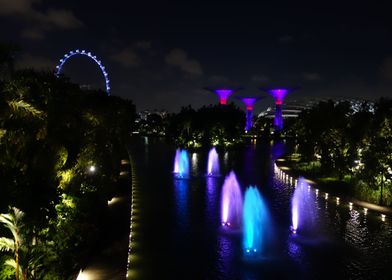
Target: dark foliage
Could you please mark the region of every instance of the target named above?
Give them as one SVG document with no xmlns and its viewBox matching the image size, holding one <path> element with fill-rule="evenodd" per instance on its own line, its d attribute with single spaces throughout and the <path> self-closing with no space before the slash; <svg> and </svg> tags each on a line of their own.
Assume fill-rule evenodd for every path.
<svg viewBox="0 0 392 280">
<path fill-rule="evenodd" d="M 243 128 L 245 121 L 245 114 L 238 108 L 231 104 L 227 105 L 215 105 L 205 106 L 197 110 L 195 110 L 190 106 L 182 108 L 181 112 L 170 117 L 167 135 L 179 146 L 190 148 L 211 147 L 211 145 L 223 147 L 229 147 L 242 142 L 241 137 L 243 133 Z"/>
</svg>

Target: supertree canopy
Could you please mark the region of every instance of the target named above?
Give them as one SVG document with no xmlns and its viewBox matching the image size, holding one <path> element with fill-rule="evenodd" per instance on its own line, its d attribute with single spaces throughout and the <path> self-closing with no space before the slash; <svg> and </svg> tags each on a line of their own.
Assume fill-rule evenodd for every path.
<svg viewBox="0 0 392 280">
<path fill-rule="evenodd" d="M 286 95 L 296 89 L 297 88 L 272 88 L 264 89 L 266 88 L 261 88 L 261 90 L 263 90 L 269 93 L 274 99 L 276 107 L 275 110 L 274 126 L 276 131 L 280 131 L 283 129 L 283 125 L 282 108 L 283 101 Z"/>
<path fill-rule="evenodd" d="M 209 87 L 205 88 L 205 89 L 210 91 L 214 93 L 219 97 L 219 101 L 221 105 L 226 105 L 227 103 L 228 98 L 235 92 L 236 92 L 241 89 L 239 88 L 230 89 L 228 88 L 207 88 Z"/>
<path fill-rule="evenodd" d="M 246 119 L 245 132 L 248 132 L 253 126 L 253 107 L 255 103 L 259 100 L 263 98 L 262 96 L 258 96 L 256 97 L 238 97 L 236 98 L 240 100 L 245 104 L 246 108 Z"/>
</svg>

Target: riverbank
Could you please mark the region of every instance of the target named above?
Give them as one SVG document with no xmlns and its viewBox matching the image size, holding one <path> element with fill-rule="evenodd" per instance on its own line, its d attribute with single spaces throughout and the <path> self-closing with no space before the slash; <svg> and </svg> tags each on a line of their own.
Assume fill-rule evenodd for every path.
<svg viewBox="0 0 392 280">
<path fill-rule="evenodd" d="M 383 206 L 365 201 L 357 198 L 354 195 L 353 186 L 345 182 L 324 178 L 321 179 L 314 176 L 309 172 L 306 174 L 301 174 L 301 171 L 295 169 L 292 161 L 287 157 L 280 157 L 275 162 L 276 166 L 282 174 L 286 174 L 290 177 L 297 179 L 300 177 L 304 177 L 311 187 L 319 190 L 329 195 L 336 197 L 340 201 L 346 201 L 351 207 L 355 205 L 374 211 L 379 212 L 384 215 L 392 215 L 392 207 Z"/>
<path fill-rule="evenodd" d="M 127 271 L 127 258 L 128 254 L 130 210 L 131 209 L 130 192 L 131 179 L 130 176 L 130 163 L 128 159 L 123 159 L 121 162 L 121 170 L 117 184 L 117 193 L 112 199 L 108 201 L 108 212 L 105 218 L 105 231 L 102 238 L 100 248 L 97 248 L 96 252 L 91 258 L 87 265 L 78 275 L 77 280 L 85 279 L 106 280 L 110 280 L 125 279 Z"/>
</svg>

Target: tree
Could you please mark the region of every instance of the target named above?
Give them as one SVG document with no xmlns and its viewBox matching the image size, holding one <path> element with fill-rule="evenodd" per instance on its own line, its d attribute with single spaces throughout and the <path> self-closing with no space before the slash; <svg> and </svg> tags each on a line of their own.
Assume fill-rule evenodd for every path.
<svg viewBox="0 0 392 280">
<path fill-rule="evenodd" d="M 40 275 L 42 266 L 42 261 L 45 256 L 36 238 L 34 238 L 28 234 L 23 220 L 25 213 L 14 207 L 13 207 L 8 214 L 0 214 L 0 222 L 12 233 L 12 238 L 4 237 L 0 237 L 0 251 L 11 253 L 11 257 L 5 259 L 2 273 L 15 276 L 16 280 L 23 279 L 21 280 L 34 279 Z"/>
<path fill-rule="evenodd" d="M 243 128 L 245 120 L 245 114 L 237 107 L 232 104 L 227 105 L 204 106 L 196 111 L 189 106 L 182 109 L 181 112 L 171 117 L 170 123 L 167 134 L 171 137 L 177 145 L 191 148 L 208 147 L 212 145 L 216 146 L 227 147 L 231 146 L 242 141 Z"/>
<path fill-rule="evenodd" d="M 22 219 L 25 213 L 16 208 L 12 208 L 13 212 L 9 214 L 0 214 L 0 222 L 4 224 L 6 228 L 7 228 L 11 231 L 13 238 L 8 238 L 4 237 L 0 238 L 0 251 L 11 251 L 14 255 L 14 262 L 9 260 L 6 261 L 6 264 L 11 265 L 15 264 L 15 276 L 17 280 L 19 280 L 20 269 L 19 262 L 19 257 L 20 249 L 24 241 L 21 235 L 21 231 L 23 226 Z"/>
<path fill-rule="evenodd" d="M 341 102 L 336 104 L 331 100 L 327 102 L 321 102 L 314 107 L 301 113 L 296 124 L 291 128 L 296 130 L 290 134 L 296 134 L 299 145 L 299 151 L 302 155 L 304 160 L 309 161 L 313 160 L 317 156 L 320 160 L 320 162 L 325 173 L 330 173 L 336 170 L 341 179 L 344 172 L 348 170 L 353 157 L 348 134 L 347 135 L 350 118 L 352 111 L 348 102 Z"/>
<path fill-rule="evenodd" d="M 10 205 L 23 209 L 28 217 L 25 224 L 22 219 L 17 218 L 20 213 L 13 208 L 10 213 L 2 215 L 2 222 L 19 233 L 17 242 L 12 235 L 3 237 L 0 259 L 5 261 L 0 279 L 15 279 L 15 273 L 18 279 L 40 279 L 44 270 L 46 279 L 68 279 L 83 265 L 100 238 L 105 222 L 101 217 L 106 215 L 108 198 L 113 196 L 118 189 L 117 181 L 120 173 L 120 161 L 126 154 L 125 143 L 131 132 L 135 117 L 135 107 L 131 101 L 112 96 L 101 91 L 83 90 L 63 78 L 57 78 L 51 73 L 26 70 L 14 72 L 11 78 L 0 82 L 0 183 L 2 190 L 0 197 L 0 213 L 5 212 Z M 93 163 L 97 168 L 97 175 L 89 173 L 88 169 Z"/>
<path fill-rule="evenodd" d="M 363 159 L 364 165 L 365 167 L 361 174 L 363 179 L 371 186 L 378 189 L 380 186 L 380 194 L 379 203 L 382 204 L 384 203 L 383 196 L 383 191 L 386 181 L 391 179 L 388 175 L 391 170 L 392 164 L 392 117 L 390 116 L 385 118 L 370 139 L 369 143 L 364 152 Z"/>
</svg>

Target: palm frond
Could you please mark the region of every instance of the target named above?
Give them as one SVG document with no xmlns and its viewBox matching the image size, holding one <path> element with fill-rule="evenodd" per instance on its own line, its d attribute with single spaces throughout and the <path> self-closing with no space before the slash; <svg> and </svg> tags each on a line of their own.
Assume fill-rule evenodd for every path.
<svg viewBox="0 0 392 280">
<path fill-rule="evenodd" d="M 28 115 L 39 118 L 42 118 L 44 114 L 45 113 L 35 108 L 34 106 L 27 102 L 23 100 L 10 100 L 7 102 L 9 106 L 16 116 L 17 115 L 24 116 Z"/>
<path fill-rule="evenodd" d="M 16 268 L 16 261 L 14 259 L 11 258 L 7 259 L 4 263 L 4 267 L 7 267 L 13 269 L 13 270 L 15 274 Z M 19 275 L 23 275 L 23 269 L 19 264 Z"/>
<path fill-rule="evenodd" d="M 1 238 L 0 239 L 0 251 L 14 251 L 15 247 L 15 243 L 13 239 L 3 237 Z"/>
<path fill-rule="evenodd" d="M 14 259 L 10 258 L 8 259 L 4 262 L 4 266 L 5 265 L 7 266 L 15 269 L 16 267 L 16 261 Z"/>
<path fill-rule="evenodd" d="M 5 227 L 9 229 L 12 232 L 13 236 L 15 232 L 12 230 L 15 228 L 15 224 L 13 216 L 10 214 L 0 214 L 0 223 L 3 223 Z"/>
<path fill-rule="evenodd" d="M 12 263 L 6 264 L 4 263 L 13 259 L 8 259 L 4 262 L 0 263 L 0 279 L 15 279 L 15 268 L 14 268 Z"/>
<path fill-rule="evenodd" d="M 15 207 L 12 207 L 12 208 L 14 219 L 18 224 L 20 223 L 24 216 L 25 215 L 23 211 Z"/>
<path fill-rule="evenodd" d="M 0 214 L 0 223 L 3 223 L 5 227 L 9 229 L 11 232 L 14 238 L 15 242 L 21 243 L 20 236 L 18 232 L 23 226 L 22 220 L 24 216 L 24 212 L 15 207 L 12 208 L 11 209 L 11 213 L 7 214 Z"/>
</svg>

